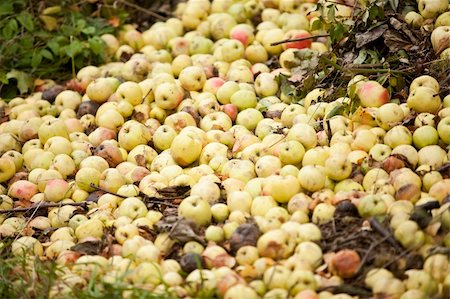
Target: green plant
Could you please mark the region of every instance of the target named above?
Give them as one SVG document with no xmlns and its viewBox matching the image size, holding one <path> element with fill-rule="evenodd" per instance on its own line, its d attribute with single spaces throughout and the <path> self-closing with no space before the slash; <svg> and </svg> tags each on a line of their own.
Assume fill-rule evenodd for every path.
<svg viewBox="0 0 450 299">
<path fill-rule="evenodd" d="M 90 5 L 84 1 L 55 1 L 60 5 L 51 6 L 53 1 L 43 1 L 36 4 L 26 0 L 8 0 L 0 2 L 0 95 L 5 98 L 28 92 L 33 86 L 33 77 L 63 80 L 74 76 L 76 70 L 84 66 L 92 64 L 99 65 L 107 60 L 103 50 L 105 46 L 100 36 L 106 33 L 114 33 L 116 29 L 108 23 L 106 19 L 101 17 L 96 17 L 96 6 Z"/>
</svg>

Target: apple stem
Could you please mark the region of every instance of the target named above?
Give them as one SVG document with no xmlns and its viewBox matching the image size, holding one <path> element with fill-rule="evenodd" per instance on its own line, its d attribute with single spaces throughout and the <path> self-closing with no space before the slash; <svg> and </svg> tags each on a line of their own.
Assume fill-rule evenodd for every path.
<svg viewBox="0 0 450 299">
<path fill-rule="evenodd" d="M 276 46 L 284 43 L 293 42 L 301 41 L 306 40 L 312 39 L 314 38 L 327 37 L 331 36 L 328 34 L 323 34 L 319 35 L 314 35 L 306 37 L 301 38 L 287 39 L 276 42 L 269 44 L 272 46 Z"/>
</svg>

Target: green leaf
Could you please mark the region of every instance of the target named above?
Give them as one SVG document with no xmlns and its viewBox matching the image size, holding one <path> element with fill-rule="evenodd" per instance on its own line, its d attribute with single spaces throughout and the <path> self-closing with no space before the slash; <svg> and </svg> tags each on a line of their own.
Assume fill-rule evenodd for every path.
<svg viewBox="0 0 450 299">
<path fill-rule="evenodd" d="M 37 68 L 40 64 L 42 60 L 42 56 L 40 52 L 36 53 L 34 53 L 31 60 L 31 65 L 33 68 Z"/>
<path fill-rule="evenodd" d="M 353 62 L 355 64 L 360 64 L 364 63 L 364 62 L 366 59 L 368 54 L 366 50 L 364 49 L 362 50 L 360 50 L 358 56 Z"/>
<path fill-rule="evenodd" d="M 83 19 L 79 19 L 76 24 L 76 26 L 79 30 L 83 30 L 81 29 L 85 28 L 86 24 L 86 21 Z"/>
<path fill-rule="evenodd" d="M 369 19 L 372 20 L 379 19 L 383 19 L 384 17 L 384 11 L 382 7 L 375 5 L 373 5 L 373 6 L 369 8 Z"/>
<path fill-rule="evenodd" d="M 17 81 L 17 86 L 21 94 L 24 94 L 31 90 L 33 86 L 33 81 L 32 77 L 28 74 L 24 72 L 13 69 L 5 75 L 8 80 L 11 79 L 16 79 Z"/>
<path fill-rule="evenodd" d="M 90 49 L 93 53 L 97 55 L 101 54 L 103 49 L 104 49 L 104 44 L 103 40 L 99 37 L 98 38 L 97 36 L 90 39 L 89 38 L 89 43 Z"/>
<path fill-rule="evenodd" d="M 47 45 L 48 46 L 55 56 L 59 56 L 60 52 L 60 47 L 59 43 L 54 40 L 52 40 L 48 42 Z"/>
<path fill-rule="evenodd" d="M 22 48 L 23 49 L 28 49 L 33 50 L 34 48 L 34 40 L 33 36 L 27 35 L 27 36 L 22 38 L 18 40 L 18 42 Z"/>
<path fill-rule="evenodd" d="M 6 1 L 2 2 L 0 5 L 0 16 L 12 14 L 14 11 L 13 7 L 13 3 Z"/>
<path fill-rule="evenodd" d="M 11 19 L 7 22 L 2 31 L 3 37 L 4 39 L 8 40 L 16 36 L 18 32 L 18 24 L 16 20 L 15 18 Z"/>
<path fill-rule="evenodd" d="M 332 4 L 327 6 L 328 11 L 327 12 L 327 18 L 329 22 L 335 22 L 335 16 L 336 8 L 335 4 Z"/>
<path fill-rule="evenodd" d="M 78 40 L 74 40 L 68 45 L 64 47 L 64 51 L 66 55 L 70 57 L 74 57 L 82 51 L 83 49 L 82 43 Z"/>
<path fill-rule="evenodd" d="M 9 83 L 8 82 L 7 74 L 5 72 L 1 72 L 0 70 L 0 83 L 5 84 Z"/>
<path fill-rule="evenodd" d="M 319 18 L 314 20 L 311 26 L 311 31 L 319 30 L 323 28 L 323 24 L 321 19 Z"/>
<path fill-rule="evenodd" d="M 332 25 L 330 29 L 330 37 L 333 43 L 339 42 L 344 36 L 344 35 L 346 32 L 347 31 L 345 26 L 341 23 L 337 23 L 336 25 Z"/>
<path fill-rule="evenodd" d="M 80 31 L 83 33 L 87 35 L 93 35 L 96 31 L 95 27 L 91 26 L 89 26 L 84 28 Z"/>
<path fill-rule="evenodd" d="M 52 60 L 53 58 L 53 56 L 51 52 L 46 49 L 42 49 L 40 52 L 40 55 L 44 58 L 49 59 L 47 60 Z"/>
<path fill-rule="evenodd" d="M 33 16 L 27 12 L 22 12 L 21 14 L 17 16 L 17 19 L 21 25 L 27 29 L 30 32 L 34 30 L 34 25 Z"/>
</svg>

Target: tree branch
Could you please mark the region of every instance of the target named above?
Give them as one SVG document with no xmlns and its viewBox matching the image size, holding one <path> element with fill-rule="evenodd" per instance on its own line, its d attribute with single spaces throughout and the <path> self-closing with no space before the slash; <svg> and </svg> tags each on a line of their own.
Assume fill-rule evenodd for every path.
<svg viewBox="0 0 450 299">
<path fill-rule="evenodd" d="M 319 35 L 315 35 L 307 37 L 300 38 L 288 39 L 283 40 L 269 44 L 272 46 L 274 46 L 290 42 L 294 42 L 306 40 L 323 37 L 328 37 L 331 35 L 327 34 L 323 34 Z"/>
</svg>

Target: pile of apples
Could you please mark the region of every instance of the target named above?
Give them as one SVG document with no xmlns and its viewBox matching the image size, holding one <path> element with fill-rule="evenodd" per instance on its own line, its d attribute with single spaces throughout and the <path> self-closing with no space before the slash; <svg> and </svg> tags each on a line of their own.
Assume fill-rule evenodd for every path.
<svg viewBox="0 0 450 299">
<path fill-rule="evenodd" d="M 66 298 L 74 288 L 83 288 L 94 275 L 105 283 L 126 284 L 175 297 L 195 297 L 206 291 L 220 298 L 250 298 L 343 299 L 356 297 L 315 290 L 342 283 L 356 274 L 362 258 L 351 248 L 326 256 L 318 244 L 321 238 L 320 225 L 333 219 L 337 204 L 350 201 L 362 218 L 387 219 L 394 237 L 405 249 L 419 252 L 425 260 L 423 269 L 408 270 L 405 277 L 396 277 L 386 269 L 372 269 L 365 277 L 366 286 L 375 294 L 383 294 L 391 298 L 428 298 L 449 293 L 450 284 L 450 263 L 447 255 L 427 251 L 434 246 L 450 247 L 450 180 L 437 171 L 450 160 L 450 95 L 444 96 L 436 78 L 425 75 L 417 77 L 410 86 L 408 99 L 404 104 L 391 97 L 385 86 L 358 74 L 348 83 L 348 96 L 329 103 L 320 101 L 326 89 L 314 89 L 298 103 L 279 88 L 277 74 L 290 75 L 293 68 L 301 63 L 295 52 L 305 48 L 322 53 L 329 50 L 327 38 L 308 39 L 271 46 L 273 42 L 323 33 L 309 30 L 317 15 L 314 1 L 272 0 L 190 0 L 179 4 L 173 17 L 142 32 L 127 24 L 119 36 L 102 35 L 112 62 L 100 66 L 86 66 L 78 72 L 74 90 L 63 90 L 51 84 L 25 98 L 19 97 L 0 104 L 8 119 L 0 125 L 0 209 L 7 210 L 32 204 L 61 203 L 59 207 L 49 208 L 47 216 L 25 216 L 21 213 L 0 213 L 0 235 L 4 242 L 13 239 L 10 249 L 14 255 L 28 254 L 31 265 L 34 258 L 55 260 L 62 268 L 62 274 L 48 295 L 52 298 Z M 190 186 L 190 193 L 177 207 L 178 218 L 193 222 L 199 227 L 206 242 L 192 241 L 182 242 L 182 260 L 166 258 L 176 242 L 168 232 L 160 231 L 151 241 L 142 234 L 142 227 L 154 229 L 164 215 L 147 207 L 142 197 L 159 197 L 158 190 L 174 186 Z M 432 40 L 435 51 L 450 53 L 450 14 L 447 0 L 418 0 L 418 11 L 406 14 L 407 23 L 420 27 L 425 19 L 436 19 Z M 85 255 L 70 249 L 77 244 L 103 239 L 106 231 L 113 232 L 113 243 L 106 254 Z M 432 222 L 423 227 L 410 218 L 416 206 L 437 201 L 437 207 L 431 211 Z M 252 240 L 244 240 L 232 252 L 227 243 L 244 229 L 254 222 L 261 233 Z M 352 116 L 329 116 L 335 107 L 359 99 L 361 106 Z M 98 187 L 108 192 L 88 204 L 88 213 L 80 213 L 75 203 L 85 202 Z M 336 17 L 350 18 L 353 8 L 346 2 L 337 5 Z M 271 70 L 266 63 L 272 57 L 278 57 L 281 67 Z M 37 237 L 39 231 L 51 231 L 49 239 L 42 243 Z M 353 176 L 355 166 L 362 170 L 360 176 Z M 250 21 L 260 15 L 262 20 L 257 24 Z"/>
</svg>

